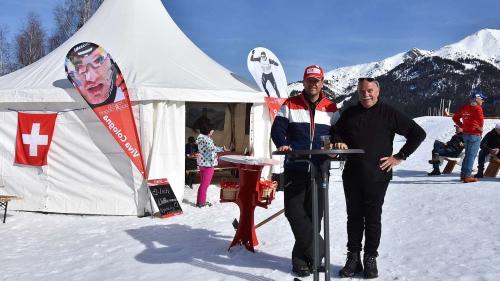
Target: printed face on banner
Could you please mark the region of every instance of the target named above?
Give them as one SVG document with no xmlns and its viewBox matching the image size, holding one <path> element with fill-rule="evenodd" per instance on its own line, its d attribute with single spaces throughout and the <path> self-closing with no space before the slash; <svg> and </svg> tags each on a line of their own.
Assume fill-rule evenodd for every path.
<svg viewBox="0 0 500 281">
<path fill-rule="evenodd" d="M 265 92 L 270 97 L 286 98 L 288 95 L 287 83 L 284 71 L 280 61 L 278 59 L 270 50 L 258 46 L 249 53 L 247 61 L 247 65 L 250 72 L 261 90 Z"/>
<path fill-rule="evenodd" d="M 66 57 L 65 68 L 68 78 L 77 90 L 92 108 L 94 112 L 109 132 L 132 161 L 142 175 L 146 177 L 143 161 L 140 142 L 137 131 L 130 101 L 128 95 L 127 87 L 120 70 L 108 52 L 102 47 L 90 42 L 84 42 L 78 44 L 71 48 Z"/>
<path fill-rule="evenodd" d="M 66 69 L 69 79 L 74 85 L 82 96 L 92 108 L 98 107 L 122 100 L 124 99 L 124 94 L 121 88 L 116 86 L 121 78 L 121 73 L 109 54 L 102 48 L 92 43 L 84 42 L 73 47 L 68 54 L 66 60 Z"/>
</svg>

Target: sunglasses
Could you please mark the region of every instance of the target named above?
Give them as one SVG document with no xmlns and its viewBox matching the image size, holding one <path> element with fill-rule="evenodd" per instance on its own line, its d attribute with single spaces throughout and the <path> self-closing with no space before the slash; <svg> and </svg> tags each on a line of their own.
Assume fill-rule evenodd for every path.
<svg viewBox="0 0 500 281">
<path fill-rule="evenodd" d="M 108 57 L 107 53 L 105 56 L 101 55 L 95 59 L 93 61 L 86 64 L 75 64 L 75 68 L 78 75 L 83 75 L 87 73 L 88 72 L 88 68 L 89 66 L 93 68 L 93 69 L 97 69 L 101 67 L 104 63 L 105 61 Z"/>
<path fill-rule="evenodd" d="M 376 81 L 376 80 L 375 78 L 367 77 L 361 77 L 363 78 L 358 78 L 358 82 L 366 81 L 371 82 Z"/>
</svg>

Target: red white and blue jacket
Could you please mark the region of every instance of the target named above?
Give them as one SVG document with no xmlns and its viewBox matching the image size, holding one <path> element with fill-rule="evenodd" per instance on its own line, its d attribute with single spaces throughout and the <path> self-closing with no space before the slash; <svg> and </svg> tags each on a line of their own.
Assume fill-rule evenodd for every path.
<svg viewBox="0 0 500 281">
<path fill-rule="evenodd" d="M 310 111 L 310 104 L 306 99 L 303 91 L 300 95 L 288 98 L 281 107 L 273 123 L 271 130 L 271 137 L 276 147 L 278 148 L 285 145 L 289 146 L 294 150 L 301 150 L 320 149 L 321 145 L 320 136 L 329 135 L 331 126 L 335 124 L 340 116 L 335 103 L 325 98 L 324 94 L 320 92 L 320 100 L 316 105 L 314 112 Z M 298 163 L 294 164 L 286 162 L 285 169 L 303 170 L 307 170 L 308 165 Z M 318 164 L 326 156 L 312 156 L 310 159 Z"/>
<path fill-rule="evenodd" d="M 460 108 L 452 117 L 453 121 L 462 129 L 464 134 L 473 135 L 477 135 L 482 136 L 482 129 L 484 125 L 484 115 L 482 107 L 478 105 L 474 105 L 467 103 Z"/>
</svg>

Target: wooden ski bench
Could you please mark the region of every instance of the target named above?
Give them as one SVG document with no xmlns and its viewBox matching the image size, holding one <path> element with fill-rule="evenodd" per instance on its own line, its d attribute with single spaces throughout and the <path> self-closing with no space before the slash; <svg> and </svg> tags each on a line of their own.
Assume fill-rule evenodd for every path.
<svg viewBox="0 0 500 281">
<path fill-rule="evenodd" d="M 489 163 L 484 173 L 484 176 L 487 177 L 496 177 L 500 168 L 500 160 L 498 157 L 494 156 L 493 156 L 489 158 Z"/>
<path fill-rule="evenodd" d="M 4 224 L 6 220 L 6 216 L 8 205 L 8 203 L 13 200 L 21 200 L 22 198 L 16 196 L 4 195 L 0 195 L 0 208 L 3 208 L 4 210 L 3 222 Z"/>
<path fill-rule="evenodd" d="M 460 162 L 461 159 L 459 158 L 443 157 L 443 161 L 446 161 L 446 165 L 444 169 L 443 170 L 442 174 L 451 174 L 451 173 L 456 165 Z"/>
<path fill-rule="evenodd" d="M 462 151 L 458 157 L 446 157 L 440 156 L 440 161 L 442 164 L 445 160 L 446 161 L 446 165 L 444 169 L 443 170 L 442 174 L 451 174 L 454 168 L 457 164 L 460 165 L 461 165 L 465 155 L 464 151 Z"/>
</svg>

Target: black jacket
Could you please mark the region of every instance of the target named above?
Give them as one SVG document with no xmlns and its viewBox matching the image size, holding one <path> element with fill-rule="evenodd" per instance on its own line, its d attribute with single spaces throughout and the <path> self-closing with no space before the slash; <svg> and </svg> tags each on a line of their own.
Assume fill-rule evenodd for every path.
<svg viewBox="0 0 500 281">
<path fill-rule="evenodd" d="M 451 147 L 452 148 L 459 153 L 463 150 L 465 146 L 463 138 L 463 133 L 456 133 L 446 144 L 447 147 Z"/>
<path fill-rule="evenodd" d="M 486 151 L 490 154 L 490 150 L 496 148 L 500 148 L 500 135 L 496 133 L 495 129 L 492 129 L 491 131 L 486 134 L 482 140 L 480 145 L 481 149 Z"/>
<path fill-rule="evenodd" d="M 359 103 L 346 109 L 341 115 L 339 120 L 332 129 L 331 133 L 333 142 L 342 142 L 347 144 L 348 148 L 353 149 L 364 149 L 366 154 L 355 154 L 348 156 L 343 175 L 344 180 L 355 179 L 361 179 L 372 182 L 389 181 L 392 177 L 392 171 L 388 172 L 380 170 L 380 159 L 383 157 L 391 156 L 393 151 L 393 141 L 396 134 L 405 136 L 407 140 L 399 152 L 399 154 L 405 158 L 412 154 L 426 137 L 426 133 L 419 125 L 409 118 L 392 107 L 379 101 L 375 105 L 368 109 L 365 108 Z"/>
</svg>

